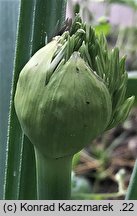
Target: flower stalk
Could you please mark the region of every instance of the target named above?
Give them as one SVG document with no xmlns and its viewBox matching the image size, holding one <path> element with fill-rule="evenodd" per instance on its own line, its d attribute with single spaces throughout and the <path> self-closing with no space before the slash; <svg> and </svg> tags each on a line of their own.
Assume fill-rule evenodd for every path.
<svg viewBox="0 0 137 216">
<path fill-rule="evenodd" d="M 35 148 L 36 161 L 37 177 L 37 199 L 44 200 L 44 199 L 49 200 L 63 200 L 70 199 L 71 194 L 71 172 L 72 156 L 63 157 L 59 158 L 48 158 L 43 155 Z"/>
</svg>

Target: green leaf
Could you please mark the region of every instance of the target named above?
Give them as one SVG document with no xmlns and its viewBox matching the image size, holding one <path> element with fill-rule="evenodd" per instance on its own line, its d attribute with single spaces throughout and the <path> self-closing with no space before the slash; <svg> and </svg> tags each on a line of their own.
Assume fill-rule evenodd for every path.
<svg viewBox="0 0 137 216">
<path fill-rule="evenodd" d="M 15 44 L 16 32 L 17 20 L 18 14 L 19 0 L 10 1 L 0 0 L 0 199 L 2 199 L 3 190 L 4 176 L 4 172 L 6 152 L 7 133 L 8 123 L 8 115 L 9 109 L 10 95 L 11 87 L 12 73 L 13 63 Z"/>
<path fill-rule="evenodd" d="M 16 52 L 14 72 L 12 88 L 12 94 L 10 107 L 9 126 L 7 152 L 6 171 L 4 189 L 4 199 L 36 199 L 36 185 L 35 166 L 34 151 L 30 142 L 23 134 L 21 129 L 15 112 L 14 105 L 13 101 L 17 82 L 19 74 L 26 62 L 30 59 L 31 55 L 35 52 L 40 48 L 45 45 L 46 35 L 50 38 L 54 29 L 56 25 L 60 26 L 65 14 L 66 1 L 60 0 L 56 1 L 52 0 L 34 0 L 30 1 L 26 0 L 21 0 L 20 12 L 20 16 L 18 28 L 18 32 Z M 28 186 L 30 191 L 28 193 Z"/>
<path fill-rule="evenodd" d="M 13 103 L 16 86 L 16 85 L 20 71 L 29 58 L 30 58 L 32 50 L 31 41 L 33 25 L 33 14 L 34 8 L 35 6 L 34 1 L 27 1 L 23 0 L 25 1 L 21 1 L 20 12 L 20 18 L 18 28 L 18 34 L 16 52 L 14 71 L 13 77 L 12 92 L 10 107 L 9 121 L 8 132 L 7 154 L 6 167 L 6 171 L 4 189 L 4 193 L 3 198 L 6 199 L 19 199 L 20 183 L 21 167 L 23 150 L 23 146 L 24 136 L 20 127 L 20 125 L 17 118 L 14 107 L 14 101 Z M 27 31 L 24 30 L 27 29 Z"/>
</svg>

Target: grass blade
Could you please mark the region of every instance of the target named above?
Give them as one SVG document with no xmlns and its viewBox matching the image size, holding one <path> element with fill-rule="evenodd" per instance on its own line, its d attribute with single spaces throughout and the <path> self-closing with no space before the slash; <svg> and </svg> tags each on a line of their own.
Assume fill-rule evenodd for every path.
<svg viewBox="0 0 137 216">
<path fill-rule="evenodd" d="M 13 63 L 15 44 L 16 32 L 17 20 L 18 14 L 19 0 L 10 1 L 0 0 L 0 175 L 0 199 L 2 199 L 3 190 L 4 176 L 4 171 L 6 152 L 7 133 L 8 117 L 9 108 L 10 96 L 12 73 Z"/>
<path fill-rule="evenodd" d="M 19 74 L 20 71 L 31 55 L 31 40 L 33 28 L 33 19 L 34 5 L 35 7 L 34 1 L 30 1 L 24 0 L 22 2 L 21 0 L 20 11 L 20 18 L 18 26 L 18 33 L 17 42 L 16 53 L 14 70 L 12 88 L 12 92 L 10 106 L 9 122 L 8 131 L 7 151 L 6 170 L 5 176 L 4 193 L 4 199 L 18 199 L 19 195 L 21 166 L 21 160 L 22 156 L 23 144 L 24 137 L 17 118 L 14 107 L 14 103 L 13 101 L 17 82 Z M 27 29 L 27 31 L 24 30 Z M 29 16 L 29 21 L 28 19 Z"/>
</svg>

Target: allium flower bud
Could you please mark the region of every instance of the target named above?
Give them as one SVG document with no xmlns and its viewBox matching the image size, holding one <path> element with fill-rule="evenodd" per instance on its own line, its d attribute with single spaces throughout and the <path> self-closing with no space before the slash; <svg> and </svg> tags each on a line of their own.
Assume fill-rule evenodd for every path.
<svg viewBox="0 0 137 216">
<path fill-rule="evenodd" d="M 134 98 L 132 97 L 126 100 L 125 97 L 127 74 L 124 67 L 124 59 L 119 60 L 119 54 L 117 48 L 110 52 L 107 50 L 106 43 L 103 37 L 99 38 L 96 36 L 93 29 L 86 30 L 86 27 L 77 17 L 69 34 L 67 31 L 61 36 L 55 38 L 33 56 L 21 71 L 17 87 L 15 98 L 15 108 L 22 128 L 24 132 L 39 151 L 47 157 L 56 158 L 63 157 L 69 155 L 73 155 L 80 150 L 92 140 L 105 130 L 113 127 L 118 124 L 126 118 L 132 106 Z"/>
<path fill-rule="evenodd" d="M 56 42 L 53 41 L 43 48 L 35 55 L 31 59 L 22 71 L 19 80 L 16 93 L 15 100 L 17 114 L 24 132 L 35 146 L 39 149 L 47 156 L 56 158 L 61 157 L 75 153 L 82 149 L 85 145 L 89 144 L 91 140 L 100 134 L 107 126 L 111 116 L 111 99 L 108 91 L 102 80 L 92 71 L 88 65 L 80 56 L 79 52 L 74 52 L 70 58 L 66 63 L 62 63 L 59 68 L 55 69 L 47 84 L 45 84 L 45 79 L 51 64 L 52 65 L 51 59 L 49 53 L 53 51 L 53 55 L 56 48 Z M 49 66 L 47 61 L 50 61 Z"/>
</svg>

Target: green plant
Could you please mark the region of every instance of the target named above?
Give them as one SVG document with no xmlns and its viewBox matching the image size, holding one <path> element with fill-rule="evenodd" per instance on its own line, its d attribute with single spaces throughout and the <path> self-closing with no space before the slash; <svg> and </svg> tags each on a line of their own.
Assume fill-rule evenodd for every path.
<svg viewBox="0 0 137 216">
<path fill-rule="evenodd" d="M 16 56 L 12 89 L 12 96 L 11 100 L 10 111 L 7 152 L 6 170 L 3 199 L 37 199 L 36 191 L 35 164 L 34 150 L 33 146 L 27 137 L 25 136 L 20 127 L 14 108 L 13 100 L 17 81 L 20 72 L 25 64 L 36 51 L 45 45 L 45 37 L 49 41 L 57 30 L 59 29 L 64 19 L 64 16 L 66 1 L 58 0 L 56 5 L 54 0 L 47 0 L 45 6 L 45 0 L 36 0 L 34 1 L 22 0 L 20 10 L 20 18 L 18 30 Z M 124 73 L 124 58 L 120 61 L 117 48 L 112 52 L 108 51 L 103 36 L 96 36 L 93 30 L 91 31 L 93 36 L 91 45 L 88 41 L 88 28 L 84 29 L 84 24 L 79 24 L 80 20 L 76 23 L 80 29 L 79 36 L 83 44 L 80 45 L 80 49 L 75 49 L 81 54 L 76 53 L 77 59 L 84 59 L 84 65 L 88 66 L 98 73 L 95 77 L 100 76 L 101 81 L 105 84 L 108 91 L 111 96 L 111 104 L 113 107 L 112 120 L 119 112 L 118 107 L 122 103 L 121 98 L 123 98 L 125 91 L 124 87 L 126 84 L 126 73 Z M 42 160 L 42 155 L 39 160 L 43 167 L 45 167 L 45 171 L 49 173 L 51 166 L 58 166 L 59 168 L 55 173 L 59 181 L 66 182 L 66 187 L 70 186 L 70 176 L 71 160 L 67 161 L 68 158 L 61 161 L 61 159 L 58 164 L 53 164 L 54 160 Z M 102 197 L 107 198 L 111 196 L 117 197 L 119 194 L 81 194 L 81 199 L 102 199 Z M 136 200 L 135 189 L 136 182 L 134 181 L 136 177 L 136 169 L 134 169 L 133 176 L 131 183 L 130 191 L 127 195 L 128 200 L 134 197 Z M 65 40 L 67 42 L 76 36 L 76 28 L 75 30 L 66 34 Z M 120 80 L 119 85 L 121 82 L 121 88 L 117 83 L 118 93 L 115 86 L 108 85 L 114 78 L 115 81 Z M 62 179 L 62 174 L 57 171 L 62 171 L 65 166 L 69 168 L 65 170 L 67 176 L 64 175 L 66 180 Z M 47 173 L 44 173 L 47 186 L 51 180 L 54 180 L 51 175 L 47 180 Z M 127 88 L 126 97 L 130 97 L 133 93 Z M 70 193 L 69 189 L 67 194 L 63 193 L 63 197 L 67 198 Z M 73 199 L 79 198 L 78 194 L 72 194 Z M 72 46 L 65 48 L 72 54 L 73 50 L 70 50 Z M 57 189 L 56 185 L 54 185 L 53 192 L 56 193 Z M 115 71 L 122 72 L 119 78 L 114 76 L 120 74 Z M 42 191 L 44 187 L 42 182 L 40 186 Z M 122 80 L 125 76 L 124 84 L 122 86 Z M 120 102 L 116 101 L 118 95 Z M 108 75 L 111 75 L 112 71 L 112 80 Z M 68 62 L 66 58 L 64 65 Z M 3 147 L 3 142 L 1 142 L 1 147 Z M 54 194 L 50 194 L 52 199 Z M 65 52 L 62 55 L 67 56 Z M 106 66 L 109 61 L 109 67 Z M 118 102 L 116 108 L 114 105 Z M 72 39 L 71 43 L 67 43 L 72 45 Z M 119 120 L 116 124 L 123 119 Z M 106 77 L 106 71 L 108 72 Z M 56 68 L 53 73 L 54 75 Z M 50 72 L 49 77 L 50 79 Z"/>
<path fill-rule="evenodd" d="M 34 146 L 36 159 L 37 183 L 37 189 L 38 199 L 70 199 L 70 186 L 71 164 L 73 155 L 80 150 L 94 138 L 104 131 L 113 127 L 125 120 L 131 108 L 134 101 L 134 96 L 125 100 L 125 96 L 127 79 L 127 74 L 125 71 L 125 58 L 119 59 L 119 52 L 116 47 L 112 52 L 108 51 L 106 41 L 103 35 L 98 37 L 92 28 L 88 28 L 77 15 L 69 31 L 64 33 L 60 36 L 55 37 L 51 42 L 37 52 L 30 60 L 21 71 L 18 82 L 15 97 L 15 104 L 16 112 L 23 130 Z"/>
</svg>

